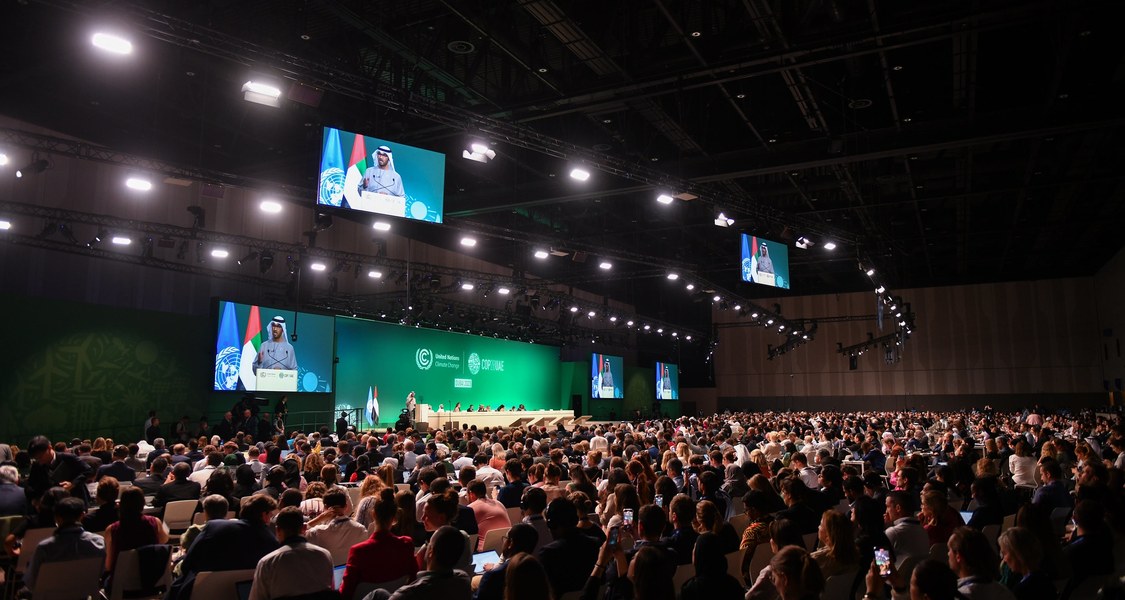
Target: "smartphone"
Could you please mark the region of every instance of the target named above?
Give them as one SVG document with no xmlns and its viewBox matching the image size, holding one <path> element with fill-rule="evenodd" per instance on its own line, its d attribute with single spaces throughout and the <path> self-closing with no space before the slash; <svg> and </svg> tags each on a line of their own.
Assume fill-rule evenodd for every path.
<svg viewBox="0 0 1125 600">
<path fill-rule="evenodd" d="M 656 494 L 655 497 L 654 502 L 657 507 L 663 507 L 663 495 L 661 494 Z"/>
<path fill-rule="evenodd" d="M 607 537 L 607 541 L 609 548 L 613 549 L 617 547 L 619 539 L 619 532 L 620 528 L 616 526 L 609 529 Z"/>
<path fill-rule="evenodd" d="M 632 528 L 634 521 L 634 509 L 624 509 L 623 514 L 623 526 L 627 528 Z"/>
<path fill-rule="evenodd" d="M 889 577 L 891 573 L 891 565 L 890 554 L 888 550 L 884 548 L 876 548 L 874 554 L 875 562 L 882 577 Z"/>
</svg>

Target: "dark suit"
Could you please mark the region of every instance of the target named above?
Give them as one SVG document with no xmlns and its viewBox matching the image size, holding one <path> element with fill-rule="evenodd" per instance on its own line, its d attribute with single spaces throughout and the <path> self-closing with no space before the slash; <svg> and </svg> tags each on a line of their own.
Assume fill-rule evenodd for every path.
<svg viewBox="0 0 1125 600">
<path fill-rule="evenodd" d="M 220 520 L 209 522 L 197 536 L 182 562 L 182 576 L 175 581 L 165 598 L 169 600 L 185 600 L 190 599 L 195 577 L 199 572 L 255 569 L 260 559 L 280 546 L 273 533 L 262 523 L 255 524 L 245 520 Z"/>
<path fill-rule="evenodd" d="M 0 484 L 0 516 L 18 516 L 27 514 L 27 507 L 26 494 L 24 489 L 15 484 Z"/>
<path fill-rule="evenodd" d="M 142 490 L 146 496 L 155 496 L 160 488 L 160 487 L 164 485 L 165 477 L 158 474 L 159 475 L 148 475 L 134 480 L 134 485 Z"/>
<path fill-rule="evenodd" d="M 96 480 L 100 480 L 102 477 L 111 476 L 115 478 L 120 482 L 134 482 L 136 475 L 136 471 L 120 461 L 116 461 L 101 467 L 97 470 Z"/>
<path fill-rule="evenodd" d="M 500 488 L 497 499 L 507 508 L 514 508 L 519 507 L 522 498 L 522 494 L 529 484 L 523 481 L 518 481 L 513 483 L 509 483 Z"/>
<path fill-rule="evenodd" d="M 541 547 L 537 553 L 537 557 L 543 565 L 555 594 L 559 596 L 568 592 L 581 590 L 598 557 L 599 543 L 575 529 L 567 535 L 559 538 Z"/>
<path fill-rule="evenodd" d="M 153 501 L 153 506 L 158 507 L 164 507 L 168 502 L 182 500 L 199 500 L 201 493 L 201 484 L 187 480 L 179 481 L 178 480 L 162 485 L 159 489 Z"/>
<path fill-rule="evenodd" d="M 27 486 L 33 497 L 40 497 L 49 487 L 61 485 L 64 481 L 72 484 L 71 495 L 84 500 L 89 501 L 86 485 L 88 479 L 93 473 L 89 466 L 74 455 L 69 453 L 55 453 L 55 460 L 49 465 L 38 463 L 33 463 L 29 476 Z"/>
<path fill-rule="evenodd" d="M 793 523 L 801 534 L 814 533 L 818 531 L 820 518 L 812 508 L 806 504 L 799 502 L 788 508 L 775 514 L 777 519 L 787 519 Z"/>
<path fill-rule="evenodd" d="M 505 561 L 492 569 L 482 574 L 477 591 L 472 598 L 475 600 L 503 600 L 506 578 L 506 568 L 509 562 Z M 558 591 L 556 594 L 562 595 Z"/>
</svg>

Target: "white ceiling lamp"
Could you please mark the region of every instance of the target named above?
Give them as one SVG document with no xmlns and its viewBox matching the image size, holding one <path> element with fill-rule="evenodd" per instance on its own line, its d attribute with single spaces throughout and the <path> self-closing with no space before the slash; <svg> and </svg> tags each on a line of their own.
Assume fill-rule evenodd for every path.
<svg viewBox="0 0 1125 600">
<path fill-rule="evenodd" d="M 319 262 L 314 262 L 309 266 L 313 271 L 322 272 L 326 270 L 326 264 L 318 261 Z"/>
<path fill-rule="evenodd" d="M 281 89 L 275 85 L 258 80 L 252 79 L 243 84 L 241 90 L 246 101 L 276 108 L 280 106 Z"/>
<path fill-rule="evenodd" d="M 124 236 L 114 236 L 111 240 L 112 243 L 116 245 L 130 245 L 132 242 L 131 238 Z"/>
<path fill-rule="evenodd" d="M 823 246 L 824 249 L 829 251 L 833 250 L 838 246 L 833 242 L 826 242 Z"/>
<path fill-rule="evenodd" d="M 10 221 L 6 220 L 0 220 L 0 230 L 7 230 L 11 229 L 11 225 Z"/>
<path fill-rule="evenodd" d="M 279 202 L 272 200 L 263 200 L 260 204 L 260 210 L 267 213 L 274 214 L 280 213 L 282 210 L 282 206 Z"/>
<path fill-rule="evenodd" d="M 588 170 L 578 167 L 574 167 L 570 173 L 570 177 L 578 181 L 586 181 L 590 178 L 591 174 Z"/>
<path fill-rule="evenodd" d="M 485 143 L 477 141 L 472 143 L 469 149 L 463 150 L 462 157 L 469 160 L 482 163 L 486 163 L 495 158 L 496 152 Z"/>
<path fill-rule="evenodd" d="M 541 260 L 548 258 L 549 254 L 546 250 L 536 250 L 534 253 L 534 257 Z"/>
<path fill-rule="evenodd" d="M 612 263 L 611 263 L 607 261 L 603 261 L 599 264 L 599 268 L 603 270 L 610 270 L 612 267 Z"/>
<path fill-rule="evenodd" d="M 477 241 L 473 238 L 469 237 L 463 237 L 460 241 L 460 245 L 467 247 L 474 247 L 477 245 Z"/>
<path fill-rule="evenodd" d="M 666 278 L 669 280 L 674 281 L 679 279 L 679 277 L 678 273 L 671 272 L 673 273 L 667 273 Z"/>
<path fill-rule="evenodd" d="M 474 289 L 474 284 L 470 282 L 466 282 L 461 284 L 461 289 L 465 291 L 470 291 Z"/>
<path fill-rule="evenodd" d="M 381 272 L 377 270 L 370 270 L 367 274 L 368 277 L 374 279 L 378 279 L 382 277 L 383 276 L 382 272 Z"/>
<path fill-rule="evenodd" d="M 735 222 L 733 218 L 729 218 L 721 211 L 714 221 L 714 225 L 721 227 L 728 227 L 732 226 Z"/>
<path fill-rule="evenodd" d="M 146 192 L 151 190 L 153 186 L 152 182 L 150 180 L 138 177 L 128 177 L 125 183 L 126 187 L 136 191 Z"/>
<path fill-rule="evenodd" d="M 506 295 L 510 294 L 510 288 L 502 286 L 497 289 L 497 293 L 501 295 Z"/>
<path fill-rule="evenodd" d="M 211 256 L 215 258 L 225 259 L 229 256 L 229 252 L 225 249 L 217 248 L 211 251 Z"/>
<path fill-rule="evenodd" d="M 391 227 L 390 223 L 383 221 L 378 221 L 373 224 L 373 229 L 380 231 L 390 231 Z"/>
<path fill-rule="evenodd" d="M 94 34 L 91 39 L 92 44 L 97 48 L 114 54 L 123 55 L 127 55 L 132 53 L 133 47 L 132 43 L 127 39 L 111 34 L 99 32 Z"/>
<path fill-rule="evenodd" d="M 656 198 L 657 202 L 667 205 L 674 202 L 674 198 L 667 194 L 661 194 Z"/>
</svg>

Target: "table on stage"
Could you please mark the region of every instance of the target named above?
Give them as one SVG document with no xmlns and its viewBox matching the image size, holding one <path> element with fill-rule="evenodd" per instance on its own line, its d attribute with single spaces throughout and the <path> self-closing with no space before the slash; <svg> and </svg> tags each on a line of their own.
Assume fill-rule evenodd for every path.
<svg viewBox="0 0 1125 600">
<path fill-rule="evenodd" d="M 431 405 L 419 403 L 416 408 L 415 423 L 426 422 L 431 429 L 444 429 L 450 424 L 459 429 L 465 424 L 479 428 L 486 427 L 509 427 L 524 424 L 528 426 L 544 426 L 554 430 L 559 423 L 568 426 L 576 419 L 573 410 L 490 411 L 476 412 L 433 411 Z"/>
</svg>

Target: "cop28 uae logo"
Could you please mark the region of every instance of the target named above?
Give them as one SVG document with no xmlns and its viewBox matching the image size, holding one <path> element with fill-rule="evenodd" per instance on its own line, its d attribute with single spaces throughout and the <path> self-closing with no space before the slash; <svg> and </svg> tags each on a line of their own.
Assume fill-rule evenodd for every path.
<svg viewBox="0 0 1125 600">
<path fill-rule="evenodd" d="M 431 350 L 427 348 L 418 348 L 415 356 L 417 368 L 420 370 L 429 370 L 433 365 L 433 355 Z"/>
<path fill-rule="evenodd" d="M 467 365 L 470 373 L 473 375 L 478 375 L 481 365 L 481 360 L 478 354 L 474 352 L 470 354 L 467 361 Z"/>
</svg>

